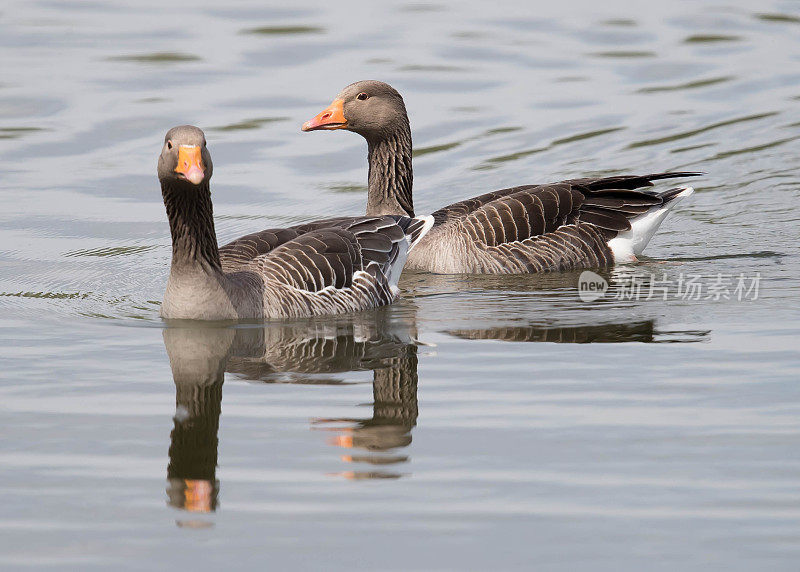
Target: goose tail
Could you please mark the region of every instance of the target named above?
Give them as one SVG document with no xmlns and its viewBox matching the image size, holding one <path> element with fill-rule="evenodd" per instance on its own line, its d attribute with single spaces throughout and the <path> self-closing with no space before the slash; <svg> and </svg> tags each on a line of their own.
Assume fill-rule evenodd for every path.
<svg viewBox="0 0 800 572">
<path fill-rule="evenodd" d="M 408 253 L 418 244 L 431 229 L 434 223 L 434 217 L 430 215 L 423 216 L 409 217 L 398 216 L 394 217 L 398 224 L 403 230 L 405 234 L 405 246 L 399 250 L 396 258 L 391 263 L 388 272 L 387 277 L 390 288 L 395 297 L 400 293 L 397 285 L 406 261 Z"/>
<path fill-rule="evenodd" d="M 431 215 L 424 215 L 411 218 L 411 221 L 406 229 L 406 236 L 409 245 L 407 250 L 411 251 L 431 229 L 434 224 L 434 217 Z"/>
<path fill-rule="evenodd" d="M 668 190 L 658 195 L 662 200 L 661 204 L 655 205 L 645 212 L 630 219 L 631 230 L 619 232 L 617 236 L 609 241 L 607 245 L 611 248 L 616 263 L 622 263 L 635 261 L 637 256 L 641 254 L 668 214 L 676 205 L 681 200 L 692 194 L 695 190 L 690 186 L 683 186 Z"/>
</svg>

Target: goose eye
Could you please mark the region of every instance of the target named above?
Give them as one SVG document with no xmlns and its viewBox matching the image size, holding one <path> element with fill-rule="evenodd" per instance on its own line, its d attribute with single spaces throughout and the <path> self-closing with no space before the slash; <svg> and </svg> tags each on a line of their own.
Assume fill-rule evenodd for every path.
<svg viewBox="0 0 800 572">
<path fill-rule="evenodd" d="M 357 99 L 360 100 L 365 100 L 369 97 L 367 93 L 362 92 L 357 95 Z"/>
<path fill-rule="evenodd" d="M 173 147 L 173 145 L 171 141 L 167 141 L 167 148 L 171 150 Z"/>
</svg>

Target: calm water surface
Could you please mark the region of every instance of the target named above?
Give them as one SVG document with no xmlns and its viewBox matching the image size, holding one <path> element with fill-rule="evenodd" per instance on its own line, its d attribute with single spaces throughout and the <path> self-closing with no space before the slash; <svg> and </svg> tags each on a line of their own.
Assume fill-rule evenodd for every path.
<svg viewBox="0 0 800 572">
<path fill-rule="evenodd" d="M 796 2 L 574 2 L 532 6 L 526 2 L 296 2 L 280 8 L 261 2 L 67 2 L 10 0 L 0 11 L 0 568 L 77 570 L 222 568 L 407 569 L 796 570 L 800 555 L 800 327 L 798 233 L 800 186 L 800 5 Z M 336 319 L 230 327 L 164 323 L 157 317 L 170 256 L 169 233 L 154 169 L 165 130 L 189 122 L 205 128 L 216 166 L 213 183 L 218 234 L 222 242 L 251 231 L 365 209 L 365 142 L 351 133 L 301 134 L 298 128 L 350 81 L 383 78 L 405 95 L 415 137 L 416 204 L 419 212 L 503 186 L 594 174 L 682 169 L 707 172 L 653 240 L 642 263 L 603 273 L 612 286 L 601 301 L 581 301 L 575 274 L 515 278 L 404 275 L 402 301 L 387 309 Z M 692 277 L 704 287 L 698 298 L 677 292 Z M 638 299 L 630 293 L 631 275 L 643 285 Z M 736 292 L 739 276 L 758 291 Z"/>
</svg>

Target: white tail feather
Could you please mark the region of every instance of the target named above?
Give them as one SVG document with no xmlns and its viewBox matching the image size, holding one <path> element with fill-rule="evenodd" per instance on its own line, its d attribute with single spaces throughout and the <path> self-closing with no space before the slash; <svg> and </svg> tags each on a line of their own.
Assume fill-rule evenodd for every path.
<svg viewBox="0 0 800 572">
<path fill-rule="evenodd" d="M 631 230 L 622 232 L 608 242 L 614 256 L 616 264 L 635 261 L 637 255 L 641 254 L 669 212 L 681 200 L 694 192 L 693 187 L 687 186 L 667 203 L 654 207 L 649 211 L 631 219 Z"/>
<path fill-rule="evenodd" d="M 424 221 L 424 225 L 413 242 L 409 241 L 409 251 L 415 247 L 421 240 L 431 229 L 433 226 L 435 221 L 433 215 L 423 215 L 414 217 L 415 220 L 419 220 Z"/>
</svg>

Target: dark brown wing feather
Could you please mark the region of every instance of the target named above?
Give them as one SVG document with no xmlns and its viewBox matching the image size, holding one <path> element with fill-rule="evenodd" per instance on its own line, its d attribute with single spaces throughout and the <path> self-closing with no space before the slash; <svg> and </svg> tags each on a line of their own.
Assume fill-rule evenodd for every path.
<svg viewBox="0 0 800 572">
<path fill-rule="evenodd" d="M 449 205 L 432 213 L 435 221 L 435 225 L 440 225 L 450 221 L 467 215 L 486 204 L 494 200 L 514 193 L 518 191 L 536 187 L 536 185 L 528 185 L 524 186 L 516 187 L 494 191 Z"/>
<path fill-rule="evenodd" d="M 498 198 L 476 209 L 464 217 L 462 223 L 465 229 L 473 239 L 488 246 L 497 246 L 501 244 L 518 241 L 552 232 L 570 219 L 583 197 L 578 193 L 574 194 L 568 185 L 559 184 L 522 190 L 510 195 Z"/>
<path fill-rule="evenodd" d="M 258 263 L 270 279 L 310 292 L 318 292 L 328 287 L 345 288 L 352 286 L 355 273 L 364 271 L 384 280 L 405 244 L 406 236 L 412 236 L 420 230 L 421 223 L 417 220 L 399 216 L 379 216 L 375 217 L 354 217 L 331 219 L 292 227 L 280 237 L 295 236 L 270 249 L 263 247 L 265 251 L 252 258 L 249 263 Z M 242 257 L 253 250 L 248 236 L 223 247 L 235 256 Z M 263 231 L 254 236 L 267 235 L 257 244 L 270 245 L 271 231 Z"/>
<path fill-rule="evenodd" d="M 277 282 L 289 285 L 302 290 L 317 292 L 329 286 L 343 288 L 351 286 L 354 273 L 364 267 L 363 260 L 354 235 L 346 230 L 337 228 L 326 228 L 319 230 L 313 230 L 299 236 L 295 239 L 279 246 L 271 252 L 260 258 L 264 273 Z"/>
<path fill-rule="evenodd" d="M 592 179 L 576 179 L 545 185 L 516 187 L 497 191 L 454 204 L 439 210 L 433 216 L 438 224 L 460 219 L 470 237 L 488 246 L 498 246 L 505 243 L 519 241 L 553 232 L 566 224 L 587 223 L 598 227 L 608 240 L 618 232 L 630 229 L 630 219 L 672 198 L 669 191 L 660 195 L 638 189 L 652 186 L 652 181 L 671 178 L 693 176 L 699 173 L 675 173 L 661 173 L 642 176 L 622 176 Z"/>
<path fill-rule="evenodd" d="M 232 272 L 242 267 L 258 256 L 265 254 L 285 243 L 298 237 L 301 233 L 291 227 L 281 229 L 269 229 L 243 236 L 223 246 L 219 250 L 222 267 L 225 272 Z"/>
<path fill-rule="evenodd" d="M 696 173 L 660 173 L 651 175 L 577 179 L 544 185 L 531 185 L 499 190 L 448 206 L 433 214 L 438 226 L 453 228 L 454 234 L 441 236 L 461 236 L 465 238 L 467 251 L 477 248 L 477 252 L 464 257 L 462 271 L 484 273 L 523 273 L 607 266 L 615 262 L 608 241 L 620 232 L 631 229 L 631 219 L 673 198 L 678 191 L 658 194 L 640 189 L 652 186 L 654 180 L 696 175 Z"/>
<path fill-rule="evenodd" d="M 223 271 L 230 272 L 240 270 L 256 258 L 271 252 L 280 246 L 311 232 L 333 228 L 346 229 L 359 238 L 360 246 L 364 260 L 384 263 L 395 258 L 390 256 L 393 244 L 402 239 L 407 233 L 412 242 L 417 238 L 422 229 L 423 221 L 401 216 L 382 216 L 380 217 L 340 217 L 321 220 L 280 229 L 269 229 L 243 236 L 221 247 L 220 254 Z"/>
</svg>

